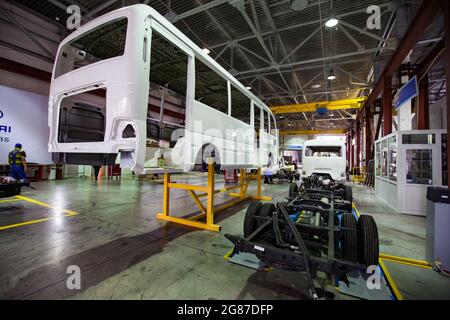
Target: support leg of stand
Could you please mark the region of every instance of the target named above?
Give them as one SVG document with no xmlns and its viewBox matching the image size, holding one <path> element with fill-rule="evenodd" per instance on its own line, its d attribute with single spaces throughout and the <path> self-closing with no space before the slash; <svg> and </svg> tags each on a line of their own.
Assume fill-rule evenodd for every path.
<svg viewBox="0 0 450 320">
<path fill-rule="evenodd" d="M 215 187 L 214 174 L 215 174 L 214 169 L 214 164 L 210 163 L 209 165 L 208 163 L 208 176 L 207 207 L 207 211 L 206 224 L 209 225 L 213 225 L 214 223 L 214 197 L 215 193 L 214 191 Z"/>
</svg>

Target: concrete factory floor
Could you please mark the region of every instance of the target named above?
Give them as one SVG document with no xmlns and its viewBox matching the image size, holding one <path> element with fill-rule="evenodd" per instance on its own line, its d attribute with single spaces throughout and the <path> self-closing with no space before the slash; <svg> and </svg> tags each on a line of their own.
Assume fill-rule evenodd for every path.
<svg viewBox="0 0 450 320">
<path fill-rule="evenodd" d="M 24 199 L 0 199 L 0 298 L 13 299 L 59 299 L 63 298 L 84 299 L 309 299 L 304 275 L 275 270 L 271 272 L 257 271 L 227 262 L 223 257 L 232 247 L 230 242 L 224 237 L 224 233 L 241 234 L 244 215 L 248 202 L 226 210 L 217 216 L 216 222 L 223 227 L 220 233 L 196 230 L 159 221 L 155 217 L 162 204 L 162 185 L 125 176 L 122 180 L 104 180 L 97 183 L 91 180 L 73 178 L 65 180 L 34 183 L 35 190 L 23 189 Z M 424 259 L 425 237 L 425 218 L 398 214 L 376 201 L 372 191 L 360 186 L 353 186 L 354 198 L 360 212 L 374 215 L 379 227 L 381 252 L 416 259 Z M 450 280 L 430 270 L 385 262 L 405 299 L 450 299 Z M 197 211 L 192 199 L 184 190 L 174 190 L 172 194 L 171 213 L 180 216 Z M 67 268 L 73 264 L 81 268 L 81 290 L 68 290 L 67 285 Z M 288 185 L 263 185 L 263 194 L 274 196 L 274 201 L 283 199 L 287 194 Z M 173 176 L 174 181 L 200 184 L 206 181 L 205 176 Z M 226 201 L 225 194 L 216 198 L 216 203 Z M 337 294 L 336 299 L 350 299 L 342 294 Z M 223 185 L 222 177 L 217 177 L 217 186 Z M 31 224 L 20 224 L 31 220 Z M 249 194 L 255 190 L 251 186 Z"/>
</svg>

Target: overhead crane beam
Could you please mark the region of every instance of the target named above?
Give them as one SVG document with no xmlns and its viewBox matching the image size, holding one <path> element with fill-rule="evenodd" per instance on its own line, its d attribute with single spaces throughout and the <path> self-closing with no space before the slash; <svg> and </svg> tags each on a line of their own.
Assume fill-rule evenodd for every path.
<svg viewBox="0 0 450 320">
<path fill-rule="evenodd" d="M 343 134 L 347 132 L 347 129 L 330 129 L 326 130 L 280 130 L 279 133 L 280 136 L 293 135 L 304 135 L 323 134 Z"/>
<path fill-rule="evenodd" d="M 274 106 L 270 107 L 274 114 L 298 113 L 307 112 L 316 112 L 318 108 L 326 108 L 329 110 L 357 109 L 361 108 L 367 97 L 360 97 L 362 98 L 345 99 L 329 101 L 319 102 L 300 104 L 295 104 L 278 106 Z"/>
</svg>

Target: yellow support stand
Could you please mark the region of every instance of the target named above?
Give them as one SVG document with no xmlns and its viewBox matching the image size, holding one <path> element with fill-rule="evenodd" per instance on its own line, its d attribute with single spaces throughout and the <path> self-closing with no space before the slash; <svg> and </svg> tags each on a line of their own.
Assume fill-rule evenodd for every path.
<svg viewBox="0 0 450 320">
<path fill-rule="evenodd" d="M 261 169 L 258 169 L 257 175 L 251 175 L 246 173 L 245 169 L 240 169 L 240 179 L 238 185 L 217 189 L 215 189 L 214 170 L 214 164 L 208 164 L 208 181 L 207 185 L 202 186 L 176 183 L 172 183 L 170 179 L 170 173 L 164 173 L 164 181 L 163 200 L 162 213 L 157 213 L 157 218 L 163 220 L 188 226 L 218 232 L 221 230 L 221 226 L 214 223 L 214 214 L 224 210 L 246 200 L 251 199 L 266 201 L 271 201 L 273 197 L 261 196 Z M 188 218 L 180 218 L 169 215 L 170 207 L 170 189 L 177 189 L 186 190 L 193 199 L 195 203 L 200 209 L 201 213 L 195 216 Z M 239 189 L 239 193 L 229 193 L 230 196 L 238 198 L 217 208 L 214 207 L 214 198 L 215 194 L 227 192 L 234 189 Z M 257 180 L 257 190 L 256 195 L 247 195 L 248 187 L 252 180 Z M 199 199 L 206 196 L 206 207 Z M 206 217 L 206 222 L 200 222 L 198 220 Z M 200 195 L 195 192 L 202 192 Z"/>
<path fill-rule="evenodd" d="M 364 182 L 366 173 L 365 172 L 365 168 L 363 167 L 353 167 L 352 172 L 352 182 L 361 184 L 360 183 Z M 355 173 L 358 172 L 358 174 Z"/>
</svg>

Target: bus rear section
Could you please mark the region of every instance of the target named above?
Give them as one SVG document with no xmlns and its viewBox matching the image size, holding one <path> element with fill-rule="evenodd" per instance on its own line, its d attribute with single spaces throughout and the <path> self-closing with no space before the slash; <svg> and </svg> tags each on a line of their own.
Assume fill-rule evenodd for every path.
<svg viewBox="0 0 450 320">
<path fill-rule="evenodd" d="M 76 31 L 62 42 L 59 48 L 51 85 L 49 105 L 49 123 L 50 131 L 49 148 L 55 163 L 82 165 L 110 165 L 120 163 L 122 168 L 130 168 L 138 174 L 145 173 L 145 166 L 154 167 L 163 161 L 165 166 L 170 166 L 172 157 L 170 152 L 178 140 L 182 141 L 186 119 L 186 89 L 179 89 L 186 85 L 186 79 L 178 78 L 177 72 L 182 74 L 187 65 L 187 57 L 181 62 L 180 50 L 172 49 L 154 33 L 153 38 L 147 13 L 134 6 L 120 9 L 98 18 Z M 151 40 L 158 49 L 150 52 Z M 154 72 L 150 73 L 150 66 Z"/>
<path fill-rule="evenodd" d="M 138 173 L 143 171 L 145 162 L 147 98 L 140 93 L 148 90 L 148 66 L 143 56 L 140 60 L 134 56 L 138 50 L 142 52 L 145 30 L 137 25 L 139 13 L 135 10 L 124 8 L 98 18 L 75 31 L 60 44 L 53 72 L 49 100 L 49 124 L 50 130 L 49 151 L 53 153 L 53 159 L 57 163 L 84 165 L 112 165 L 118 161 L 118 153 L 123 167 L 131 168 Z"/>
<path fill-rule="evenodd" d="M 346 177 L 346 165 L 345 144 L 337 141 L 313 140 L 309 140 L 304 143 L 302 162 L 302 177 L 308 177 L 314 174 L 317 175 L 321 175 L 332 179 L 335 181 L 345 181 Z"/>
</svg>

